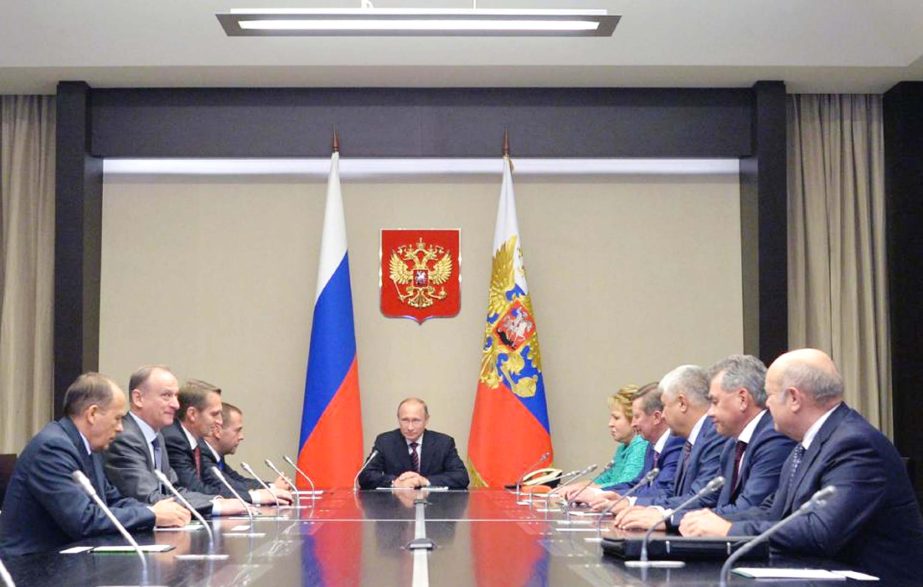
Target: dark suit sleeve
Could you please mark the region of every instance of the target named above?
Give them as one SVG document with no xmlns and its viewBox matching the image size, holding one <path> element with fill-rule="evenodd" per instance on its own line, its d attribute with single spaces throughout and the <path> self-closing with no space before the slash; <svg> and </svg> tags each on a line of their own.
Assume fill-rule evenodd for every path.
<svg viewBox="0 0 923 587">
<path fill-rule="evenodd" d="M 726 516 L 760 507 L 765 501 L 773 495 L 778 486 L 781 469 L 786 459 L 794 447 L 794 441 L 780 434 L 773 434 L 753 450 L 753 454 L 745 457 L 748 461 L 748 473 L 740 492 L 734 502 L 714 508 L 714 512 L 721 516 Z"/>
<path fill-rule="evenodd" d="M 454 439 L 449 436 L 444 436 L 440 439 L 443 445 L 440 452 L 442 457 L 441 473 L 438 473 L 427 476 L 427 480 L 434 486 L 445 486 L 451 489 L 467 489 L 469 482 L 469 478 L 467 470 L 464 464 L 459 457 L 455 444 Z"/>
<path fill-rule="evenodd" d="M 858 436 L 854 436 L 844 439 L 834 453 L 818 455 L 828 460 L 815 465 L 824 468 L 817 480 L 810 483 L 812 489 L 832 485 L 837 486 L 837 492 L 827 501 L 827 505 L 799 517 L 777 532 L 770 540 L 773 547 L 808 555 L 827 557 L 835 554 L 848 542 L 854 539 L 862 527 L 875 513 L 884 496 L 887 476 L 885 469 L 886 464 L 870 443 Z M 775 520 L 746 520 L 733 523 L 729 535 L 754 535 L 763 532 L 773 524 Z"/>
<path fill-rule="evenodd" d="M 75 541 L 83 537 L 113 532 L 115 527 L 105 514 L 71 478 L 72 472 L 82 468 L 75 457 L 74 449 L 67 439 L 61 438 L 46 443 L 39 450 L 26 481 L 28 490 L 45 509 L 63 531 Z M 110 507 L 115 517 L 128 529 L 148 528 L 154 525 L 155 516 L 151 510 L 134 500 L 124 500 L 119 497 Z M 107 489 L 105 497 L 118 496 Z"/>
<path fill-rule="evenodd" d="M 219 495 L 226 498 L 234 498 L 233 493 L 213 474 L 205 476 L 206 460 L 205 452 L 209 449 L 200 450 L 202 460 L 203 474 L 200 478 L 196 470 L 194 456 L 184 433 L 174 425 L 164 429 L 163 434 L 169 458 L 170 465 L 177 477 L 178 486 L 194 492 L 212 495 Z M 243 492 L 240 496 L 248 502 L 252 501 L 249 493 Z"/>
<path fill-rule="evenodd" d="M 636 501 L 637 505 L 648 505 L 655 500 L 668 498 L 672 493 L 673 486 L 678 468 L 682 450 L 682 440 L 672 441 L 673 436 L 665 447 L 660 459 L 660 472 L 653 483 L 641 489 L 635 494 L 638 498 Z"/>
<path fill-rule="evenodd" d="M 674 496 L 662 501 L 653 502 L 668 508 L 675 508 L 699 492 L 713 479 L 719 475 L 721 454 L 726 444 L 734 441 L 716 434 L 708 439 L 708 443 L 698 458 L 698 467 L 693 481 L 686 492 L 681 495 Z M 717 502 L 718 492 L 714 492 L 699 499 L 698 504 L 694 503 L 691 507 L 713 507 Z"/>
<path fill-rule="evenodd" d="M 149 457 L 147 446 L 139 431 L 131 433 L 126 425 L 124 430 L 110 445 L 105 454 L 105 469 L 107 478 L 122 495 L 129 496 L 149 504 L 153 504 L 163 499 L 173 498 L 161 484 L 148 465 Z M 180 489 L 185 498 L 198 510 L 203 513 L 210 513 L 212 508 L 211 500 L 213 496 Z M 162 471 L 175 486 L 178 478 L 170 465 L 168 452 L 164 450 Z"/>
<path fill-rule="evenodd" d="M 377 451 L 377 455 L 369 461 L 367 465 L 359 477 L 359 485 L 361 489 L 374 489 L 380 487 L 390 487 L 392 482 L 397 476 L 397 475 L 386 472 L 386 454 L 390 454 L 390 446 L 384 433 L 377 437 L 373 446 L 373 450 Z"/>
</svg>

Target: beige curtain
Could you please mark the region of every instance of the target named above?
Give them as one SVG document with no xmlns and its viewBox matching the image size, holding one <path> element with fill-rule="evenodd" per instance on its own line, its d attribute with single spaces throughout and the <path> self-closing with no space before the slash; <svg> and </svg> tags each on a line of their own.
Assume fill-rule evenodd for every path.
<svg viewBox="0 0 923 587">
<path fill-rule="evenodd" d="M 48 96 L 0 96 L 0 452 L 19 452 L 30 438 L 53 416 L 53 303 L 55 148 L 55 98 Z"/>
<path fill-rule="evenodd" d="M 792 95 L 788 105 L 788 252 L 789 336 L 791 348 L 807 346 L 823 349 L 833 356 L 846 382 L 846 401 L 886 434 L 891 435 L 891 385 L 886 262 L 882 101 L 879 95 Z"/>
</svg>

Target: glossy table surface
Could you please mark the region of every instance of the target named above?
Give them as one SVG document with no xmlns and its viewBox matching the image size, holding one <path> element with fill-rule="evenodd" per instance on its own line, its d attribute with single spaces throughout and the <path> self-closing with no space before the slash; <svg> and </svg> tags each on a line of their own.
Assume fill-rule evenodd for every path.
<svg viewBox="0 0 923 587">
<path fill-rule="evenodd" d="M 146 554 L 146 571 L 136 554 L 41 554 L 4 560 L 18 586 L 115 585 L 264 585 L 273 586 L 318 585 L 339 586 L 362 585 L 471 585 L 484 586 L 549 585 L 717 585 L 721 562 L 689 562 L 681 569 L 627 569 L 623 561 L 601 554 L 592 525 L 582 518 L 569 518 L 540 506 L 518 504 L 514 494 L 500 490 L 461 492 L 374 491 L 355 494 L 348 490 L 327 492 L 316 500 L 303 499 L 301 509 L 263 508 L 250 533 L 247 519 L 212 519 L 215 540 L 211 545 L 203 528 L 192 531 L 159 531 L 137 534 L 139 544 L 169 544 L 175 548 L 165 553 Z M 435 543 L 432 550 L 411 550 L 406 545 L 421 535 Z M 123 544 L 117 535 L 75 543 L 80 545 Z M 225 560 L 188 559 L 188 555 L 210 553 L 228 554 Z M 752 580 L 733 576 L 731 585 L 758 585 Z M 772 565 L 805 566 L 784 561 L 772 561 Z M 811 585 L 844 585 L 841 581 Z"/>
</svg>

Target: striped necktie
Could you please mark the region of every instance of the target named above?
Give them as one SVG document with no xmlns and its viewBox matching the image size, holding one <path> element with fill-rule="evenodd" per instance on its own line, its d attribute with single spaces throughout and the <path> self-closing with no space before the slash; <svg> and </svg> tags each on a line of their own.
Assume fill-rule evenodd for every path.
<svg viewBox="0 0 923 587">
<path fill-rule="evenodd" d="M 411 450 L 410 454 L 412 465 L 414 471 L 419 472 L 420 470 L 420 462 L 419 455 L 417 451 L 418 443 L 416 442 L 410 442 L 409 446 Z"/>
</svg>

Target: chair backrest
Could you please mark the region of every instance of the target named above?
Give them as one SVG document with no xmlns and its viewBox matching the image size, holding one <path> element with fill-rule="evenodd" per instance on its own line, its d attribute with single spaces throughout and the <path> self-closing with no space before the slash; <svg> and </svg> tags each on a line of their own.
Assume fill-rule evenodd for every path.
<svg viewBox="0 0 923 587">
<path fill-rule="evenodd" d="M 2 508 L 3 499 L 4 499 L 7 486 L 12 476 L 17 458 L 17 454 L 0 454 L 0 508 Z"/>
</svg>

